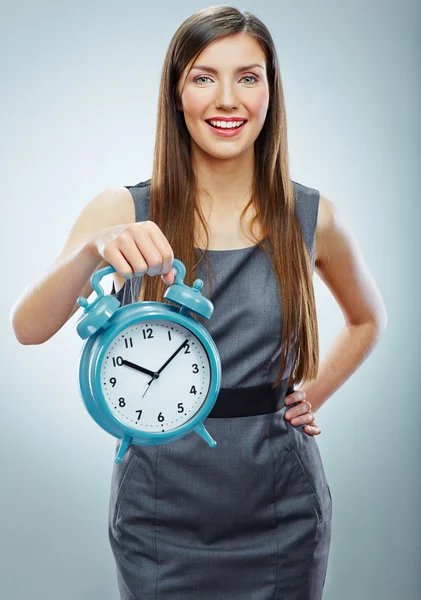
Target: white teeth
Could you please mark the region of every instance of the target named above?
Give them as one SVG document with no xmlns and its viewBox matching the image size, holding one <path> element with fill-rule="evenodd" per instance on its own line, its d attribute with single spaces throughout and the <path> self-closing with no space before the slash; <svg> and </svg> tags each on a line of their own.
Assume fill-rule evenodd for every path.
<svg viewBox="0 0 421 600">
<path fill-rule="evenodd" d="M 214 126 L 222 128 L 229 128 L 238 127 L 242 125 L 245 121 L 229 122 L 227 122 L 213 121 L 211 119 L 210 123 Z"/>
</svg>

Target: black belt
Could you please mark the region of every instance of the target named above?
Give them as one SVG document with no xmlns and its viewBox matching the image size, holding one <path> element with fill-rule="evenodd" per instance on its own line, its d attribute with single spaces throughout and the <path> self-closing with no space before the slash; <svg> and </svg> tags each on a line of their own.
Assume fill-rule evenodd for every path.
<svg viewBox="0 0 421 600">
<path fill-rule="evenodd" d="M 285 396 L 293 392 L 294 388 L 288 386 L 288 379 L 284 378 L 277 387 L 273 388 L 272 384 L 268 384 L 241 388 L 220 388 L 216 402 L 208 416 L 209 418 L 216 418 L 243 417 L 271 413 L 280 410 L 284 405 Z M 294 406 L 299 403 L 295 403 L 287 406 Z"/>
</svg>

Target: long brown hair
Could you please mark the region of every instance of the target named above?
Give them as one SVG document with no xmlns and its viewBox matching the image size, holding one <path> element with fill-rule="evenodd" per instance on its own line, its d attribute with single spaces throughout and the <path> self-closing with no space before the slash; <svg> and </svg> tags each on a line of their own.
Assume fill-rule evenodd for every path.
<svg viewBox="0 0 421 600">
<path fill-rule="evenodd" d="M 175 33 L 168 48 L 162 71 L 159 94 L 156 138 L 150 190 L 150 220 L 156 223 L 167 237 L 176 258 L 181 260 L 187 269 L 184 283 L 191 286 L 196 278 L 196 268 L 206 257 L 206 251 L 198 261 L 194 249 L 195 231 L 195 212 L 199 216 L 207 236 L 206 249 L 209 241 L 207 226 L 197 199 L 197 181 L 192 165 L 191 138 L 179 107 L 181 103 L 178 88 L 180 77 L 187 66 L 212 42 L 225 36 L 244 32 L 256 39 L 265 53 L 268 78 L 270 103 L 263 127 L 255 142 L 255 157 L 252 195 L 240 218 L 253 202 L 256 214 L 253 220 L 258 219 L 264 236 L 261 247 L 271 259 L 277 281 L 282 323 L 280 370 L 274 385 L 279 384 L 286 367 L 288 353 L 292 351 L 294 359 L 289 386 L 317 376 L 319 358 L 317 320 L 310 259 L 295 209 L 294 188 L 290 178 L 287 142 L 287 126 L 283 91 L 275 46 L 268 28 L 252 13 L 221 4 L 200 10 L 185 20 Z M 159 276 L 143 277 L 139 300 L 162 301 L 166 286 Z"/>
</svg>

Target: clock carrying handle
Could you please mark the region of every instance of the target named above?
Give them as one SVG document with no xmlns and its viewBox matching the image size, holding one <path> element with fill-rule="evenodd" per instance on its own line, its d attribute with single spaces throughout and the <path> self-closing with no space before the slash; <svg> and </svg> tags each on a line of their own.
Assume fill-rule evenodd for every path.
<svg viewBox="0 0 421 600">
<path fill-rule="evenodd" d="M 172 266 L 176 269 L 176 274 L 173 286 L 168 286 L 164 294 L 164 298 L 181 307 L 179 313 L 186 316 L 189 312 L 193 312 L 203 318 L 210 319 L 213 313 L 214 308 L 213 303 L 200 293 L 203 283 L 202 279 L 196 279 L 192 287 L 184 284 L 184 279 L 186 272 L 186 268 L 182 261 L 174 258 Z M 93 291 L 97 293 L 97 297 L 90 305 L 85 297 L 80 297 L 77 301 L 86 311 L 90 311 L 95 306 L 101 307 L 104 291 L 99 282 L 103 277 L 116 271 L 112 264 L 97 271 L 91 276 L 90 281 Z M 115 301 L 120 305 L 119 301 L 113 296 L 107 296 L 106 299 L 110 302 Z M 111 309 L 114 313 L 116 308 L 108 303 L 107 308 L 109 314 Z M 105 315 L 104 309 L 100 308 L 100 312 Z"/>
<path fill-rule="evenodd" d="M 107 275 L 112 273 L 117 270 L 111 265 L 107 266 L 107 267 L 100 269 L 93 274 L 90 279 L 90 283 L 92 288 L 97 294 L 99 298 L 104 296 L 104 290 L 100 284 L 100 280 Z"/>
<path fill-rule="evenodd" d="M 104 296 L 104 291 L 100 283 L 101 279 L 107 275 L 117 271 L 112 265 L 108 266 L 98 270 L 92 275 L 90 279 L 90 283 L 92 288 L 97 294 L 99 298 Z M 185 265 L 178 259 L 174 259 L 172 266 L 176 269 L 177 272 L 174 283 L 182 284 L 186 273 Z"/>
</svg>

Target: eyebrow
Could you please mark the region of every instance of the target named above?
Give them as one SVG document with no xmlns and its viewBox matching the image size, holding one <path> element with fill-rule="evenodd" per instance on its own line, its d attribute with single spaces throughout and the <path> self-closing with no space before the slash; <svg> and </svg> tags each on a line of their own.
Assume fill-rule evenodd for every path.
<svg viewBox="0 0 421 600">
<path fill-rule="evenodd" d="M 193 70 L 194 69 L 207 71 L 213 73 L 218 73 L 218 70 L 212 67 L 207 66 L 203 65 L 193 65 L 191 69 Z M 257 63 L 252 64 L 238 67 L 236 70 L 237 73 L 242 71 L 251 69 L 255 67 L 260 67 L 258 68 L 264 69 L 262 65 Z"/>
</svg>

